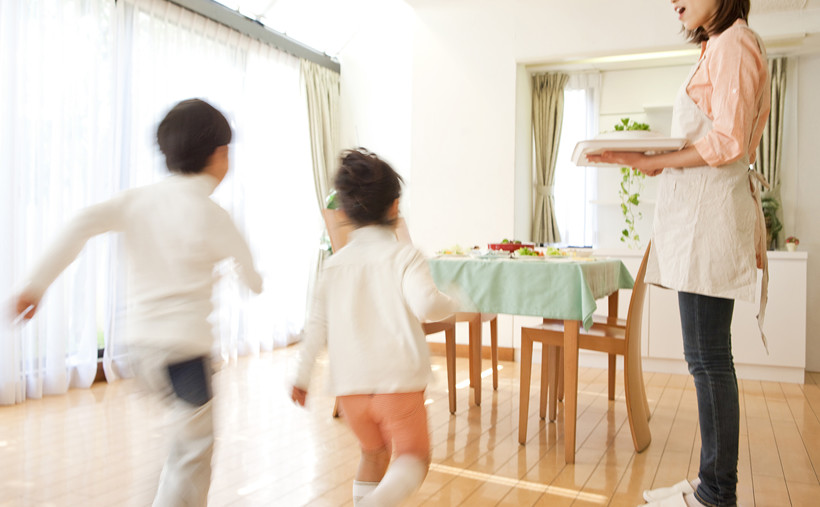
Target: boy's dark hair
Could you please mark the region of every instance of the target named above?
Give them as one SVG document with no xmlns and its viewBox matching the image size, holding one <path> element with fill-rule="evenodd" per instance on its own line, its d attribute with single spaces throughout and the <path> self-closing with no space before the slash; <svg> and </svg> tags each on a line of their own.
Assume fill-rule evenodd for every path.
<svg viewBox="0 0 820 507">
<path fill-rule="evenodd" d="M 709 39 L 709 33 L 720 34 L 734 24 L 737 19 L 742 19 L 747 22 L 750 9 L 750 0 L 719 0 L 717 11 L 713 19 L 710 20 L 707 27 L 698 27 L 694 30 L 683 30 L 688 41 L 698 44 Z"/>
<path fill-rule="evenodd" d="M 198 99 L 190 99 L 181 102 L 174 106 L 160 123 L 157 130 L 157 141 L 161 152 L 165 155 L 167 168 L 172 172 L 187 174 L 201 173 L 216 148 L 229 144 L 232 138 L 232 130 L 227 120 L 223 114 L 205 101 Z"/>
<path fill-rule="evenodd" d="M 400 197 L 403 179 L 395 172 L 391 166 L 374 154 L 362 148 L 345 151 L 342 156 L 341 163 L 335 177 L 334 184 L 341 209 L 356 226 L 373 225 L 392 225 L 396 220 L 388 216 L 389 209 L 395 200 Z"/>
</svg>

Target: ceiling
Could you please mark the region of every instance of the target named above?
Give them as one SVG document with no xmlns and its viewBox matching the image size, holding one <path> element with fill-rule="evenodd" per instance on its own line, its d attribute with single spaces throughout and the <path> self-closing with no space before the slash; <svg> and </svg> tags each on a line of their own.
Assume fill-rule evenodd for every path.
<svg viewBox="0 0 820 507">
<path fill-rule="evenodd" d="M 375 19 L 381 9 L 391 2 L 384 0 L 214 0 L 219 3 L 265 25 L 269 28 L 331 57 L 335 58 L 363 25 Z"/>
<path fill-rule="evenodd" d="M 386 11 L 397 4 L 405 3 L 413 5 L 415 0 L 213 0 L 219 3 L 265 25 L 269 28 L 335 59 L 346 45 L 366 23 L 372 23 L 382 18 Z M 805 9 L 808 4 L 817 4 L 820 0 L 752 0 L 752 14 Z"/>
</svg>

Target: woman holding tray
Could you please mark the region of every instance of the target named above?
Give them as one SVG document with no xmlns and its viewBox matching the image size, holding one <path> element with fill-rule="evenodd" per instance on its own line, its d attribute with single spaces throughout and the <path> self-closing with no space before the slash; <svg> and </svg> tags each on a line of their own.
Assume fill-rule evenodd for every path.
<svg viewBox="0 0 820 507">
<path fill-rule="evenodd" d="M 646 274 L 647 282 L 678 291 L 685 356 L 696 386 L 702 447 L 698 478 L 691 482 L 685 479 L 673 486 L 643 492 L 650 506 L 736 506 L 739 417 L 738 392 L 732 353 L 730 329 L 735 299 L 755 302 L 757 268 L 765 269 L 759 321 L 762 325 L 767 276 L 764 225 L 757 182 L 761 177 L 750 170 L 770 109 L 769 80 L 765 49 L 759 36 L 747 26 L 750 0 L 671 0 L 688 41 L 701 45 L 702 54 L 678 93 L 673 109 L 672 136 L 686 138 L 689 144 L 679 151 L 652 155 L 634 152 L 609 152 L 587 156 L 590 162 L 627 165 L 650 176 L 660 175 L 651 251 Z"/>
</svg>

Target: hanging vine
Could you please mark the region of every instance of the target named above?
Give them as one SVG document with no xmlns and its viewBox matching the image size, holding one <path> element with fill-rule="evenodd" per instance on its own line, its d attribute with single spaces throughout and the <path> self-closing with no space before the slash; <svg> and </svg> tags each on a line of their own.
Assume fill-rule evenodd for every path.
<svg viewBox="0 0 820 507">
<path fill-rule="evenodd" d="M 620 241 L 625 243 L 631 248 L 640 248 L 640 237 L 636 230 L 636 222 L 642 218 L 642 213 L 637 209 L 640 203 L 640 194 L 644 187 L 645 174 L 628 167 L 622 167 L 620 171 L 622 176 L 619 191 L 621 210 L 624 217 L 625 227 L 621 232 Z M 622 118 L 620 124 L 616 124 L 613 128 L 617 131 L 649 130 L 649 125 L 644 123 L 630 122 L 629 118 Z"/>
</svg>

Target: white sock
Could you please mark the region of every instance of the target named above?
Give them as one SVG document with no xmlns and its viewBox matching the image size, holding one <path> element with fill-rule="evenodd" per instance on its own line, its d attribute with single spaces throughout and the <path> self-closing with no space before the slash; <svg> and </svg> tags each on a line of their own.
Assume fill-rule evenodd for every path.
<svg viewBox="0 0 820 507">
<path fill-rule="evenodd" d="M 364 497 L 371 493 L 378 486 L 379 482 L 367 482 L 354 480 L 353 485 L 352 491 L 353 499 L 354 506 L 358 506 L 363 497 Z"/>
<path fill-rule="evenodd" d="M 427 462 L 414 456 L 406 455 L 401 455 L 391 464 L 382 480 L 372 492 L 361 500 L 357 507 L 391 507 L 396 506 L 409 497 L 419 488 L 427 474 L 428 468 Z"/>
</svg>

